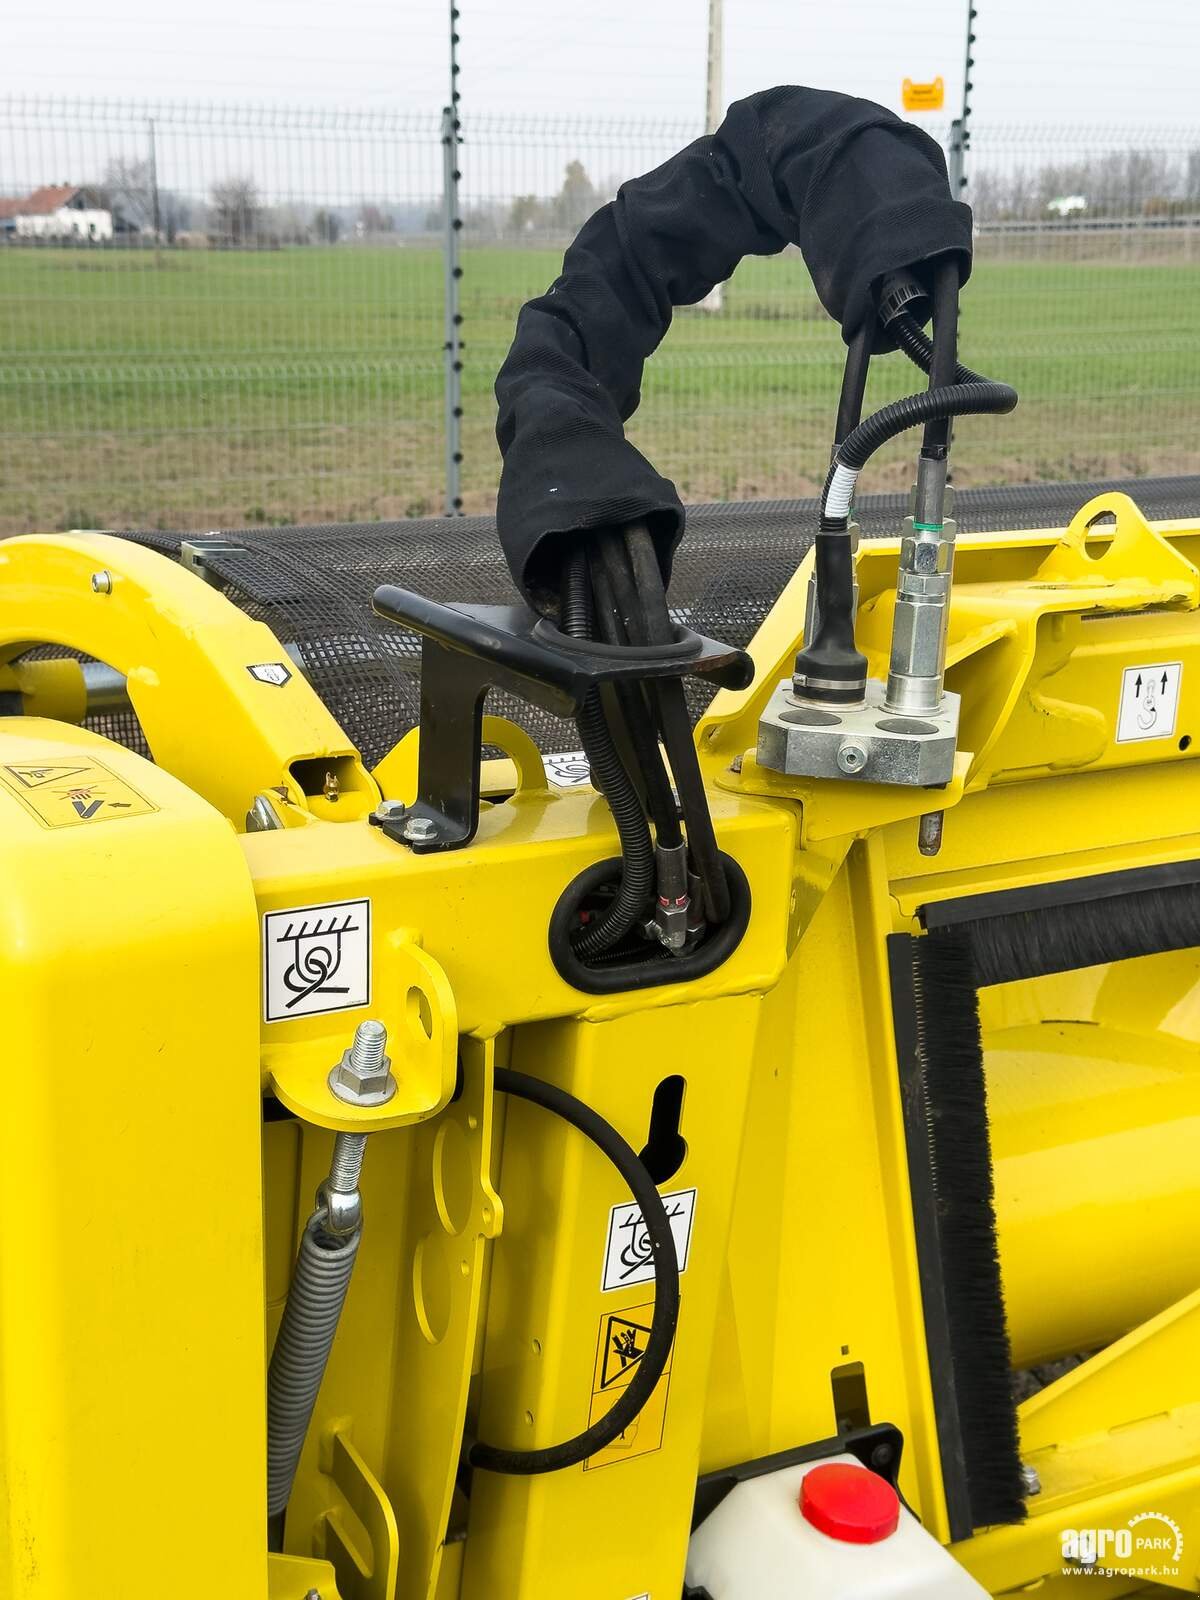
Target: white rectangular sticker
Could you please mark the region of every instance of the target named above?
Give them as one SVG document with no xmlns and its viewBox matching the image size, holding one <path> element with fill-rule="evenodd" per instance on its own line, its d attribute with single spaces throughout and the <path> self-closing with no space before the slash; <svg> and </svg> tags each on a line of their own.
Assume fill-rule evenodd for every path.
<svg viewBox="0 0 1200 1600">
<path fill-rule="evenodd" d="M 585 786 L 591 783 L 590 766 L 584 751 L 565 752 L 545 753 L 543 757 L 547 777 L 553 785 L 564 788 Z"/>
<path fill-rule="evenodd" d="M 365 898 L 288 909 L 266 914 L 263 919 L 263 1000 L 265 1021 L 270 1022 L 353 1009 L 369 1005 L 371 992 L 370 900 Z"/>
<path fill-rule="evenodd" d="M 601 1289 L 605 1292 L 652 1281 L 655 1275 L 651 1245 L 640 1209 L 635 1202 L 613 1206 L 610 1217 Z M 697 1190 L 691 1189 L 661 1196 L 674 1234 L 680 1274 L 687 1268 L 694 1220 Z"/>
<path fill-rule="evenodd" d="M 1179 706 L 1183 665 L 1178 661 L 1125 668 L 1123 672 L 1118 710 L 1116 742 L 1130 742 L 1171 738 L 1175 732 Z"/>
</svg>

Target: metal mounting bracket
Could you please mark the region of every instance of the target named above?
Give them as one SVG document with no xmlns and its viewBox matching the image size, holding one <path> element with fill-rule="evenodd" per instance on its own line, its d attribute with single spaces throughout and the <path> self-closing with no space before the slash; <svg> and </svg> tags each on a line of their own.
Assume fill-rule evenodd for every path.
<svg viewBox="0 0 1200 1600">
<path fill-rule="evenodd" d="M 591 691 L 605 684 L 702 675 L 724 688 L 746 688 L 753 677 L 753 665 L 747 653 L 678 626 L 671 644 L 646 648 L 627 648 L 573 639 L 525 606 L 444 605 L 395 586 L 383 586 L 374 593 L 375 613 L 412 630 L 423 637 L 417 800 L 400 819 L 380 818 L 382 832 L 422 854 L 464 847 L 475 836 L 479 815 L 483 703 L 489 688 L 502 688 L 558 716 L 576 716 Z"/>
</svg>

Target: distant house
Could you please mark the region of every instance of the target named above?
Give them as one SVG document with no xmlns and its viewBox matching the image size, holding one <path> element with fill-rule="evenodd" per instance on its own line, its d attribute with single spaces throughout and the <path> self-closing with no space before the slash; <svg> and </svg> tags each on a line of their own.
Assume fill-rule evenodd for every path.
<svg viewBox="0 0 1200 1600">
<path fill-rule="evenodd" d="M 0 199 L 0 232 L 19 239 L 43 239 L 55 241 L 106 242 L 112 240 L 114 233 L 113 213 L 95 192 L 84 187 L 58 185 L 40 187 L 24 198 Z"/>
<path fill-rule="evenodd" d="M 1047 202 L 1047 210 L 1054 213 L 1062 219 L 1081 214 L 1087 210 L 1088 204 L 1086 197 L 1078 194 L 1055 197 Z"/>
</svg>

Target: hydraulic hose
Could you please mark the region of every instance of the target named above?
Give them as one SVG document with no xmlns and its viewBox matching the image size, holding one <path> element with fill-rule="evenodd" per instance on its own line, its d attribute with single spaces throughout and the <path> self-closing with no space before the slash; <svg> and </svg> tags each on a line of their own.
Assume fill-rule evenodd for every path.
<svg viewBox="0 0 1200 1600">
<path fill-rule="evenodd" d="M 621 842 L 623 872 L 615 899 L 599 919 L 579 931 L 572 942 L 577 956 L 586 961 L 614 945 L 645 914 L 654 884 L 654 852 L 649 827 L 639 796 L 622 763 L 608 727 L 598 691 L 590 691 L 576 720 L 581 740 L 591 767 L 592 778 L 606 797 Z M 589 638 L 591 623 L 585 555 L 580 548 L 568 559 L 561 614 L 563 631 L 572 637 Z"/>
<path fill-rule="evenodd" d="M 268 1377 L 268 1517 L 281 1519 L 290 1497 L 297 1467 L 342 1311 L 360 1239 L 360 1230 L 338 1240 L 323 1230 L 319 1212 L 310 1219 L 301 1239 L 296 1265 L 270 1363 Z"/>
<path fill-rule="evenodd" d="M 638 1416 L 655 1390 L 668 1360 L 676 1332 L 679 1303 L 678 1259 L 671 1225 L 657 1189 L 638 1155 L 620 1134 L 592 1108 L 560 1088 L 509 1068 L 495 1069 L 495 1088 L 552 1112 L 585 1136 L 606 1156 L 627 1183 L 644 1221 L 654 1266 L 654 1310 L 646 1346 L 631 1381 L 608 1412 L 585 1431 L 557 1445 L 536 1449 L 507 1449 L 476 1441 L 465 1444 L 464 1459 L 466 1466 L 511 1475 L 534 1475 L 556 1471 L 580 1464 L 616 1440 Z"/>
<path fill-rule="evenodd" d="M 852 428 L 839 443 L 823 489 L 815 559 L 818 599 L 817 634 L 795 658 L 795 690 L 806 698 L 834 705 L 858 703 L 865 687 L 866 662 L 853 641 L 853 555 L 848 534 L 854 488 L 860 472 L 881 445 L 912 427 L 926 426 L 922 454 L 945 457 L 950 419 L 964 415 L 1009 413 L 1017 404 L 1018 394 L 1010 386 L 980 377 L 956 362 L 957 273 L 955 265 L 949 261 L 937 270 L 935 289 L 937 314 L 945 331 L 931 342 L 911 317 L 902 313 L 889 319 L 888 332 L 922 371 L 954 379 L 888 405 Z M 857 382 L 856 355 L 853 347 L 848 358 L 838 425 L 840 431 Z"/>
<path fill-rule="evenodd" d="M 655 721 L 642 686 L 633 684 L 617 684 L 615 691 L 645 788 L 647 804 L 655 827 L 657 847 L 668 849 L 679 846 L 682 841 L 677 805 L 658 743 Z M 657 642 L 641 628 L 631 628 L 621 614 L 624 608 L 619 604 L 607 574 L 609 547 L 617 535 L 603 539 L 603 551 L 597 554 L 594 543 L 591 571 L 596 614 L 600 632 L 606 643 L 624 646 Z"/>
<path fill-rule="evenodd" d="M 717 927 L 727 920 L 731 906 L 728 885 L 720 857 L 706 797 L 682 683 L 677 680 L 656 684 L 652 692 L 658 709 L 658 718 L 684 812 L 693 867 L 703 884 L 706 915 Z M 663 644 L 671 639 L 670 616 L 661 571 L 650 535 L 644 524 L 635 524 L 626 530 L 625 543 L 634 598 L 647 644 Z"/>
<path fill-rule="evenodd" d="M 953 384 L 957 362 L 959 299 L 959 277 L 957 263 L 951 256 L 934 265 L 933 332 L 931 362 L 928 372 L 929 388 L 936 390 Z M 926 421 L 921 453 L 926 459 L 939 460 L 948 457 L 951 435 L 951 420 L 947 417 L 936 417 Z"/>
</svg>

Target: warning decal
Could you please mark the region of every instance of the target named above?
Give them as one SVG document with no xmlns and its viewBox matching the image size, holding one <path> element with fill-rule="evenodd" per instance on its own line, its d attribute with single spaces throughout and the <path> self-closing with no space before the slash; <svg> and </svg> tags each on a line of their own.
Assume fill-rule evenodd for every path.
<svg viewBox="0 0 1200 1600">
<path fill-rule="evenodd" d="M 547 777 L 556 787 L 567 788 L 587 786 L 591 781 L 590 763 L 584 751 L 546 753 L 542 756 Z"/>
<path fill-rule="evenodd" d="M 653 1280 L 655 1275 L 653 1250 L 640 1207 L 634 1202 L 618 1204 L 611 1209 L 602 1277 L 602 1289 L 606 1292 Z M 690 1189 L 662 1195 L 662 1200 L 674 1236 L 679 1272 L 684 1272 L 688 1265 L 696 1202 L 696 1189 Z"/>
<path fill-rule="evenodd" d="M 1178 714 L 1182 676 L 1182 662 L 1171 662 L 1125 668 L 1123 672 L 1118 710 L 1116 742 L 1130 742 L 1169 738 L 1174 735 Z"/>
<path fill-rule="evenodd" d="M 602 1315 L 597 1343 L 589 1418 L 589 1427 L 600 1421 L 632 1381 L 648 1344 L 654 1308 L 653 1301 Z M 673 1353 L 672 1349 L 663 1374 L 642 1411 L 617 1440 L 584 1462 L 585 1472 L 654 1452 L 662 1447 Z"/>
<path fill-rule="evenodd" d="M 357 899 L 299 907 L 268 913 L 263 917 L 263 1018 L 268 1023 L 368 1006 L 371 995 L 371 953 L 370 900 Z"/>
<path fill-rule="evenodd" d="M 54 829 L 156 813 L 159 808 L 125 780 L 96 760 L 58 763 L 17 763 L 0 766 L 0 782 L 44 827 Z"/>
</svg>

